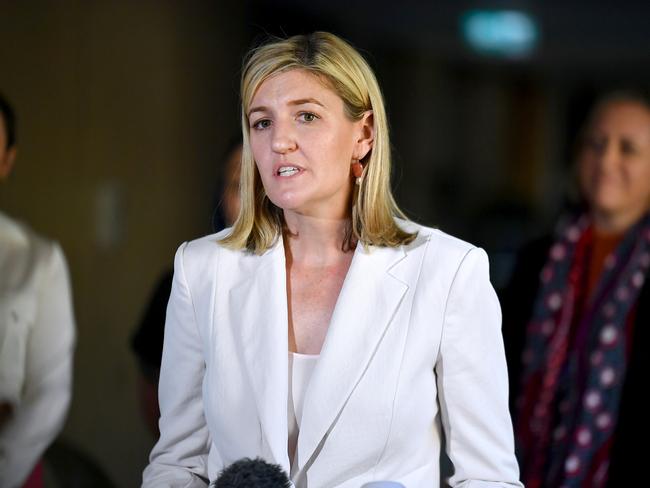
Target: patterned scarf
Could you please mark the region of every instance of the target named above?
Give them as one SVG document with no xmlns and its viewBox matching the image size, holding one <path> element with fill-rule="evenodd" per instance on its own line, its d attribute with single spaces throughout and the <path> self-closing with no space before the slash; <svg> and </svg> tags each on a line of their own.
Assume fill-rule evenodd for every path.
<svg viewBox="0 0 650 488">
<path fill-rule="evenodd" d="M 606 258 L 601 276 L 591 297 L 584 297 L 584 276 L 588 273 L 587 258 L 593 234 L 589 221 L 583 214 L 558 227 L 556 238 L 540 276 L 540 286 L 530 322 L 527 327 L 527 342 L 522 356 L 523 368 L 521 396 L 517 400 L 517 448 L 522 467 L 522 478 L 528 488 L 553 487 L 600 487 L 606 483 L 609 463 L 609 452 L 618 417 L 619 403 L 626 371 L 628 347 L 627 332 L 633 321 L 636 303 L 650 266 L 650 213 L 628 231 L 613 253 Z"/>
</svg>

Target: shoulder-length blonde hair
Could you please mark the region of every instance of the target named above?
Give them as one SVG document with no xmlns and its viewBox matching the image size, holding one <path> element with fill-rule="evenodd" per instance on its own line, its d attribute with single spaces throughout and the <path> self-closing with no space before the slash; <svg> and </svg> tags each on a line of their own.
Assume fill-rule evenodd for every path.
<svg viewBox="0 0 650 488">
<path fill-rule="evenodd" d="M 366 245 L 395 247 L 412 241 L 416 235 L 403 231 L 395 221 L 395 217 L 406 218 L 397 206 L 390 189 L 391 160 L 387 118 L 381 92 L 373 72 L 361 55 L 344 40 L 328 32 L 316 32 L 309 35 L 300 35 L 267 43 L 251 51 L 245 60 L 241 80 L 241 114 L 243 145 L 240 187 L 241 195 L 241 210 L 231 232 L 220 242 L 231 249 L 244 249 L 260 255 L 272 246 L 282 231 L 284 225 L 282 211 L 269 200 L 264 189 L 250 148 L 248 111 L 256 91 L 264 81 L 273 75 L 293 69 L 300 69 L 311 73 L 325 81 L 343 99 L 346 115 L 352 120 L 360 120 L 366 112 L 372 111 L 374 124 L 374 139 L 371 151 L 363 160 L 364 169 L 359 186 L 354 184 L 351 228 L 343 248 L 350 249 L 356 241 Z"/>
</svg>

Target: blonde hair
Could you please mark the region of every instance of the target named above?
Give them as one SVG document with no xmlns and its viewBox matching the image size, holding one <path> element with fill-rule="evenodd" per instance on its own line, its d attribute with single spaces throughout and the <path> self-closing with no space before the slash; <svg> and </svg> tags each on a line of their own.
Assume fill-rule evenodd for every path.
<svg viewBox="0 0 650 488">
<path fill-rule="evenodd" d="M 402 230 L 395 221 L 395 217 L 405 218 L 395 201 L 390 188 L 391 161 L 387 119 L 381 91 L 372 70 L 360 54 L 344 40 L 328 32 L 316 32 L 309 35 L 300 35 L 267 43 L 251 51 L 245 60 L 241 79 L 242 123 L 243 147 L 240 186 L 241 194 L 241 210 L 231 232 L 220 241 L 224 246 L 234 249 L 246 249 L 259 255 L 270 248 L 281 234 L 284 225 L 282 210 L 271 202 L 267 197 L 250 148 L 248 112 L 256 91 L 266 79 L 273 75 L 295 69 L 304 70 L 327 82 L 330 88 L 343 100 L 346 114 L 352 120 L 360 120 L 366 112 L 372 111 L 374 123 L 374 139 L 372 148 L 363 160 L 364 170 L 359 185 L 354 185 L 351 227 L 341 248 L 350 250 L 356 241 L 366 245 L 395 247 L 411 242 L 416 235 Z"/>
</svg>

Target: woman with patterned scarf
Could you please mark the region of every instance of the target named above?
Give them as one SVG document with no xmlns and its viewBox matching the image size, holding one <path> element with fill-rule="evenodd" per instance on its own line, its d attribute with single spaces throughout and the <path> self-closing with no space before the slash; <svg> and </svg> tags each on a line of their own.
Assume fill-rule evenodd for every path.
<svg viewBox="0 0 650 488">
<path fill-rule="evenodd" d="M 648 372 L 648 354 L 644 349 L 650 346 L 647 329 L 650 324 L 650 289 L 648 285 L 650 262 L 650 100 L 636 94 L 620 92 L 609 96 L 597 103 L 588 121 L 578 156 L 577 171 L 584 204 L 581 210 L 565 216 L 558 225 L 554 235 L 531 244 L 521 252 L 510 284 L 503 294 L 504 333 L 510 370 L 512 407 L 522 480 L 528 488 L 555 487 L 615 487 L 630 486 L 647 476 L 641 473 L 646 457 L 638 441 L 648 441 L 648 415 L 641 398 Z"/>
</svg>

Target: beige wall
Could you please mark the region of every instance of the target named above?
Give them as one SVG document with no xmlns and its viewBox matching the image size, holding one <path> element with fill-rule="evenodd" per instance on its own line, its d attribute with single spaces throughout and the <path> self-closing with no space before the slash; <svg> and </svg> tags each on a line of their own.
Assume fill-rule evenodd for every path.
<svg viewBox="0 0 650 488">
<path fill-rule="evenodd" d="M 135 391 L 137 369 L 127 341 L 159 274 L 170 265 L 178 243 L 208 231 L 218 158 L 237 125 L 237 73 L 243 48 L 243 13 L 236 8 L 223 8 L 224 2 L 138 1 L 0 2 L 0 89 L 13 101 L 19 116 L 19 156 L 15 173 L 9 183 L 0 187 L 0 209 L 24 220 L 40 232 L 60 241 L 67 255 L 72 275 L 78 330 L 73 403 L 63 437 L 86 451 L 108 472 L 118 486 L 137 486 L 152 440 L 139 416 Z"/>
</svg>

